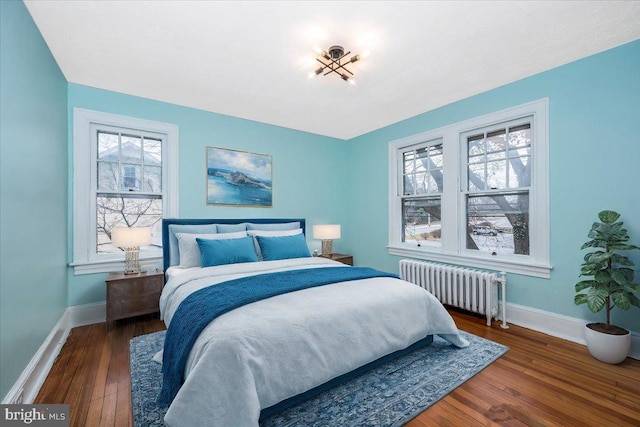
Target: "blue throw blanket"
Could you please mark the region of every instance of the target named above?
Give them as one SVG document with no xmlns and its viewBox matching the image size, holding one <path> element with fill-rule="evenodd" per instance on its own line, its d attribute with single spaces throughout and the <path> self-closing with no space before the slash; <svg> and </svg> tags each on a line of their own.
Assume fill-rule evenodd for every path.
<svg viewBox="0 0 640 427">
<path fill-rule="evenodd" d="M 173 317 L 166 334 L 163 356 L 163 386 L 157 401 L 160 406 L 170 405 L 183 383 L 183 376 L 187 359 L 192 347 L 202 330 L 215 318 L 234 309 L 253 302 L 294 291 L 346 281 L 357 280 L 378 277 L 389 277 L 398 278 L 397 275 L 365 267 L 351 267 L 349 268 L 319 268 L 295 270 L 251 276 L 228 281 L 204 288 L 191 294 L 181 302 Z"/>
</svg>

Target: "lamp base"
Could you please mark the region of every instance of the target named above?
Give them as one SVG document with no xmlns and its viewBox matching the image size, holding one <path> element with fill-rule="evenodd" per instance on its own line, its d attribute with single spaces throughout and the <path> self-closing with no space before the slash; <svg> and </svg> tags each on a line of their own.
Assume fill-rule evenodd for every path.
<svg viewBox="0 0 640 427">
<path fill-rule="evenodd" d="M 131 248 L 125 248 L 125 269 L 124 274 L 126 275 L 135 274 L 139 274 L 141 270 L 140 271 L 139 254 L 139 247 L 133 247 Z"/>
<path fill-rule="evenodd" d="M 321 252 L 323 256 L 330 256 L 333 254 L 332 245 L 332 240 L 328 239 L 324 239 L 323 241 L 322 239 L 322 245 Z"/>
</svg>

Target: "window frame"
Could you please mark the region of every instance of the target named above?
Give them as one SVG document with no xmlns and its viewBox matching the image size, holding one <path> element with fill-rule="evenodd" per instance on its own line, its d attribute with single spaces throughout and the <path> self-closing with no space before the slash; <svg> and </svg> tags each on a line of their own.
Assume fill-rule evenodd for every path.
<svg viewBox="0 0 640 427">
<path fill-rule="evenodd" d="M 438 199 L 442 206 L 442 197 L 443 191 L 428 191 L 424 193 L 416 194 L 405 194 L 405 178 L 406 180 L 404 157 L 405 153 L 412 151 L 416 157 L 418 151 L 422 149 L 428 149 L 439 146 L 443 146 L 442 138 L 438 138 L 425 141 L 405 147 L 399 150 L 398 161 L 398 178 L 397 182 L 398 186 L 397 191 L 399 199 L 401 212 L 404 212 L 404 202 L 418 200 L 433 200 Z M 436 243 L 426 240 L 418 242 L 422 245 L 441 247 L 441 241 L 435 242 Z M 405 235 L 401 232 L 401 241 L 405 241 Z M 434 170 L 443 170 L 444 164 L 438 168 Z M 401 222 L 404 223 L 404 213 L 401 216 Z M 427 169 L 427 173 L 431 170 Z"/>
<path fill-rule="evenodd" d="M 389 166 L 389 239 L 387 248 L 389 254 L 495 270 L 549 279 L 552 267 L 550 261 L 549 194 L 549 99 L 545 98 L 528 103 L 389 142 L 388 150 Z M 496 255 L 466 248 L 467 219 L 466 214 L 466 181 L 467 177 L 466 150 L 462 140 L 463 134 L 520 119 L 531 116 L 531 130 L 533 141 L 531 152 L 531 185 L 529 189 L 529 205 L 530 255 L 500 254 Z M 402 151 L 410 147 L 441 138 L 443 143 L 442 234 L 440 247 L 413 245 L 402 242 L 402 217 L 400 189 Z M 447 222 L 445 218 L 455 218 Z"/>
<path fill-rule="evenodd" d="M 78 108 L 74 108 L 73 113 L 73 221 L 73 260 L 70 264 L 74 269 L 75 275 L 117 271 L 122 271 L 124 267 L 124 253 L 97 253 L 96 248 L 96 232 L 97 156 L 94 134 L 98 129 L 103 130 L 110 128 L 128 129 L 134 132 L 161 135 L 163 143 L 162 170 L 162 185 L 163 217 L 178 217 L 178 141 L 179 135 L 178 126 L 170 124 Z M 141 261 L 155 262 L 161 260 L 161 255 L 151 256 L 141 253 Z"/>
</svg>

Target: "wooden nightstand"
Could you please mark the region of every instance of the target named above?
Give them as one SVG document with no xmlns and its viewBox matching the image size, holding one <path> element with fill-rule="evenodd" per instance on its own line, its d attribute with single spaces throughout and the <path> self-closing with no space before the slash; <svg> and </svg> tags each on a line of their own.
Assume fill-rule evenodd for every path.
<svg viewBox="0 0 640 427">
<path fill-rule="evenodd" d="M 164 284 L 164 272 L 129 274 L 119 273 L 109 273 L 106 283 L 107 290 L 106 313 L 107 330 L 112 321 L 146 314 L 159 312 L 159 300 Z"/>
<path fill-rule="evenodd" d="M 319 255 L 319 256 L 337 261 L 347 265 L 353 266 L 353 256 L 351 255 L 341 254 L 337 253 L 333 253 L 331 256 L 327 256 Z"/>
</svg>

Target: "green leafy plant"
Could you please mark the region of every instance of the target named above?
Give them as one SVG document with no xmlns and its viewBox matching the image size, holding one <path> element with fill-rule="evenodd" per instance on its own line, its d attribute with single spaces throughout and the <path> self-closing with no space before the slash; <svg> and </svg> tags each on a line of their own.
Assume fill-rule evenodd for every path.
<svg viewBox="0 0 640 427">
<path fill-rule="evenodd" d="M 640 289 L 640 285 L 633 283 L 634 278 L 633 261 L 617 252 L 639 249 L 638 247 L 628 243 L 629 237 L 627 230 L 623 228 L 623 222 L 617 222 L 620 216 L 617 212 L 606 210 L 599 213 L 598 217 L 601 222 L 594 222 L 588 234 L 589 241 L 583 244 L 581 249 L 596 248 L 596 250 L 585 255 L 580 276 L 592 276 L 592 279 L 581 281 L 575 285 L 576 295 L 574 301 L 576 305 L 586 304 L 593 313 L 606 309 L 606 329 L 612 328 L 610 321 L 610 313 L 612 308 L 617 307 L 623 310 L 627 310 L 632 306 L 640 307 L 640 299 L 635 295 Z M 579 293 L 585 289 L 587 293 Z"/>
</svg>

